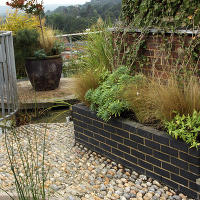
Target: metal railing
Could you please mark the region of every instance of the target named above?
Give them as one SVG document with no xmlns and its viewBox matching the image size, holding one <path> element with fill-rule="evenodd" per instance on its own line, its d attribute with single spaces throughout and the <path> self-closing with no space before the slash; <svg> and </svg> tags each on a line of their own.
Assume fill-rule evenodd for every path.
<svg viewBox="0 0 200 200">
<path fill-rule="evenodd" d="M 78 52 L 77 47 L 83 46 L 85 45 L 85 41 L 84 43 L 83 40 L 84 36 L 85 36 L 92 33 L 99 33 L 97 32 L 86 32 L 82 33 L 76 33 L 70 34 L 58 35 L 55 37 L 61 38 L 63 39 L 65 44 L 66 48 L 68 48 L 68 50 L 62 53 L 68 53 L 69 57 L 71 57 L 72 58 L 74 54 L 76 54 Z"/>
<path fill-rule="evenodd" d="M 87 44 L 86 38 L 84 36 L 88 35 L 90 32 L 85 32 L 87 33 L 77 33 L 71 34 L 57 35 L 56 37 L 60 38 L 64 42 L 65 46 L 65 51 L 64 51 L 61 53 L 63 58 L 63 72 L 62 76 L 65 77 L 70 77 L 74 74 L 79 70 L 78 65 L 74 65 L 74 63 L 78 62 L 80 56 L 83 55 L 84 50 Z"/>
<path fill-rule="evenodd" d="M 18 108 L 17 86 L 16 74 L 15 63 L 14 53 L 13 42 L 12 32 L 8 32 L 6 31 L 4 32 L 0 31 L 0 121 L 1 121 L 13 115 L 17 112 Z"/>
</svg>

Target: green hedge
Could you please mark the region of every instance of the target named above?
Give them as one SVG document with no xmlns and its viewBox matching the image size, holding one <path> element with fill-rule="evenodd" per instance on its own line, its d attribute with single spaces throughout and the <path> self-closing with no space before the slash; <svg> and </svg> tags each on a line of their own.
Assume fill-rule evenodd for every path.
<svg viewBox="0 0 200 200">
<path fill-rule="evenodd" d="M 154 27 L 158 26 L 162 26 L 162 27 L 166 26 L 170 28 L 190 28 L 194 26 L 198 26 L 200 23 L 200 4 L 199 0 L 122 0 L 122 14 L 127 24 L 133 23 L 138 28 L 149 26 Z"/>
</svg>

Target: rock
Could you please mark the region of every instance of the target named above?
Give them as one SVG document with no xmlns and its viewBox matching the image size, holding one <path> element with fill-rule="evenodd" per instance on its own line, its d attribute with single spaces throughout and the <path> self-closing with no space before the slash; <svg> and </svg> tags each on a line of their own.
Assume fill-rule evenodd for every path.
<svg viewBox="0 0 200 200">
<path fill-rule="evenodd" d="M 139 178 L 140 179 L 144 181 L 145 180 L 147 180 L 147 177 L 144 175 L 140 175 Z"/>
<path fill-rule="evenodd" d="M 181 193 L 178 195 L 184 200 L 188 199 L 187 198 L 186 196 Z"/>
<path fill-rule="evenodd" d="M 129 193 L 124 193 L 124 197 L 127 199 L 130 199 L 131 197 L 135 197 L 135 195 L 133 196 Z"/>
<path fill-rule="evenodd" d="M 53 184 L 50 186 L 51 189 L 55 191 L 59 190 L 59 187 L 57 185 Z"/>
<path fill-rule="evenodd" d="M 100 185 L 100 190 L 103 191 L 107 190 L 106 189 L 106 186 L 103 184 Z"/>
<path fill-rule="evenodd" d="M 161 186 L 159 182 L 155 180 L 154 179 L 153 184 L 159 187 Z"/>
<path fill-rule="evenodd" d="M 137 193 L 135 190 L 131 190 L 130 193 L 136 195 Z"/>
<path fill-rule="evenodd" d="M 153 196 L 153 194 L 148 192 L 149 193 L 147 193 L 144 195 L 151 199 Z"/>
<path fill-rule="evenodd" d="M 135 182 L 135 179 L 131 177 L 129 179 L 130 181 Z"/>
<path fill-rule="evenodd" d="M 139 184 L 134 185 L 140 190 L 142 189 L 142 186 Z"/>
<path fill-rule="evenodd" d="M 152 198 L 152 200 L 160 200 L 160 197 L 158 197 L 154 195 Z"/>
<path fill-rule="evenodd" d="M 157 194 L 161 195 L 163 193 L 159 190 L 157 190 L 156 193 Z"/>
<path fill-rule="evenodd" d="M 123 195 L 123 189 L 122 192 L 119 188 L 119 190 L 116 190 L 115 193 L 116 194 L 120 196 Z"/>
<path fill-rule="evenodd" d="M 141 186 L 147 188 L 147 184 L 146 183 L 142 183 Z"/>
<path fill-rule="evenodd" d="M 68 200 L 75 200 L 75 198 L 74 197 L 70 195 L 69 197 L 68 195 Z"/>
<path fill-rule="evenodd" d="M 170 193 L 172 192 L 166 191 L 166 193 L 168 196 L 172 196 L 174 194 Z"/>
<path fill-rule="evenodd" d="M 176 200 L 181 200 L 182 199 L 181 196 L 175 195 L 172 197 Z"/>
<path fill-rule="evenodd" d="M 152 184 L 151 182 L 147 182 L 146 184 L 149 188 Z"/>
<path fill-rule="evenodd" d="M 160 194 L 159 193 L 155 193 L 155 195 L 154 196 L 158 198 L 160 198 Z"/>
<path fill-rule="evenodd" d="M 106 191 L 101 191 L 102 196 L 106 196 L 107 192 L 106 194 Z"/>
<path fill-rule="evenodd" d="M 124 183 L 128 182 L 127 181 L 127 179 L 125 178 L 121 178 L 121 181 Z"/>
<path fill-rule="evenodd" d="M 122 184 L 118 184 L 118 187 L 123 188 L 125 186 Z"/>
<path fill-rule="evenodd" d="M 129 188 L 131 187 L 125 187 L 125 192 L 128 193 L 129 193 L 131 189 Z"/>
<path fill-rule="evenodd" d="M 102 199 L 96 196 L 94 196 L 94 200 L 102 200 Z"/>
<path fill-rule="evenodd" d="M 177 194 L 166 186 L 162 186 L 158 181 L 148 178 L 144 175 L 130 170 L 117 163 L 113 162 L 98 154 L 89 150 L 82 145 L 74 144 L 73 122 L 66 125 L 58 124 L 53 124 L 47 125 L 48 134 L 46 142 L 47 148 L 47 159 L 45 169 L 50 168 L 49 174 L 50 178 L 45 185 L 49 190 L 50 200 L 111 200 L 166 200 L 188 200 L 186 196 L 182 194 Z M 1 188 L 5 189 L 9 192 L 15 192 L 14 182 L 12 174 L 10 170 L 6 156 L 7 155 L 4 142 L 4 138 L 0 136 L 0 182 Z M 33 129 L 36 128 L 37 134 L 40 138 L 38 142 L 42 141 L 44 125 L 40 124 L 38 125 L 29 125 L 23 128 L 23 130 L 28 130 L 30 134 L 33 133 Z M 28 143 L 25 136 L 21 133 L 21 137 L 23 140 L 23 144 L 28 145 Z M 42 160 L 40 157 L 39 162 L 39 167 L 41 166 Z"/>
<path fill-rule="evenodd" d="M 170 189 L 166 186 L 165 186 L 162 188 L 166 191 L 168 191 Z"/>
<path fill-rule="evenodd" d="M 119 195 L 115 193 L 114 193 L 111 198 L 111 199 L 116 200 L 114 199 L 119 199 L 120 197 L 120 195 Z"/>
<path fill-rule="evenodd" d="M 120 164 L 118 164 L 118 167 L 121 169 L 124 167 Z"/>
<path fill-rule="evenodd" d="M 134 171 L 132 171 L 132 175 L 136 175 L 134 176 L 138 177 L 138 173 Z"/>
<path fill-rule="evenodd" d="M 144 195 L 140 192 L 138 192 L 136 196 L 138 198 L 142 197 Z"/>
</svg>

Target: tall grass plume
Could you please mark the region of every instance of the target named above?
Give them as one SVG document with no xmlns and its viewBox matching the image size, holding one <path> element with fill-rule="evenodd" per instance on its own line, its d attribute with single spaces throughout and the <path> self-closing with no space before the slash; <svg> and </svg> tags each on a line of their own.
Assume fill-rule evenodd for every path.
<svg viewBox="0 0 200 200">
<path fill-rule="evenodd" d="M 79 100 L 89 105 L 86 99 L 85 100 L 85 95 L 89 89 L 96 89 L 99 85 L 100 80 L 100 76 L 99 72 L 94 71 L 90 70 L 87 70 L 87 71 L 80 73 L 75 76 L 74 87 L 74 93 Z"/>
</svg>

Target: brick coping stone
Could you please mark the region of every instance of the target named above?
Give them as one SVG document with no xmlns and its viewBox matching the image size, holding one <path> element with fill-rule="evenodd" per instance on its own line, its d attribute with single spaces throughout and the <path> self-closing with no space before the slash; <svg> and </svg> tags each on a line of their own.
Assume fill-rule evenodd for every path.
<svg viewBox="0 0 200 200">
<path fill-rule="evenodd" d="M 175 140 L 164 132 L 143 125 L 127 119 L 112 119 L 108 122 L 105 122 L 97 117 L 95 112 L 90 111 L 88 107 L 81 103 L 72 106 L 72 115 L 74 124 L 75 136 L 76 142 L 83 144 L 88 148 L 112 160 L 136 171 L 158 180 L 164 184 L 187 195 L 189 197 L 200 200 L 200 150 L 196 150 L 195 148 L 190 149 L 188 145 L 184 142 Z"/>
</svg>

